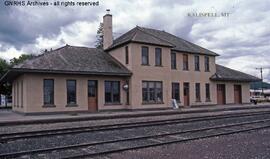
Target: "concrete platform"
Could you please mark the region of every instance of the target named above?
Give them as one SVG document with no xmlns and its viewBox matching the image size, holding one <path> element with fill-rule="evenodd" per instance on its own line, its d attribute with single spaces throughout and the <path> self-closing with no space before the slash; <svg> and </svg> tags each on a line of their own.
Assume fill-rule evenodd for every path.
<svg viewBox="0 0 270 159">
<path fill-rule="evenodd" d="M 227 111 L 242 110 L 246 110 L 265 109 L 269 108 L 270 112 L 270 103 L 263 103 L 265 104 L 251 105 L 253 104 L 239 105 L 227 105 L 194 107 L 189 107 L 177 109 L 155 110 L 138 110 L 116 111 L 92 113 L 65 114 L 43 115 L 27 115 L 27 116 L 15 113 L 10 110 L 0 110 L 0 126 L 10 125 L 31 124 L 39 123 L 39 124 L 43 123 L 66 122 L 74 121 L 97 120 L 103 120 L 110 119 L 135 117 L 154 116 L 166 115 L 183 114 L 197 113 L 216 112 Z"/>
</svg>

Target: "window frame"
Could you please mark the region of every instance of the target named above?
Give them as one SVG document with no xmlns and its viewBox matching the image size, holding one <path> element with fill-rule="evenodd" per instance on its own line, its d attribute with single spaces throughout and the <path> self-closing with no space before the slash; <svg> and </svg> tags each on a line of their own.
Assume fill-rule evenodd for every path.
<svg viewBox="0 0 270 159">
<path fill-rule="evenodd" d="M 125 64 L 129 64 L 129 51 L 128 48 L 129 50 L 128 46 L 125 46 Z"/>
<path fill-rule="evenodd" d="M 172 97 L 171 95 L 172 99 L 174 99 L 178 102 L 182 101 L 180 99 L 180 83 L 178 82 L 172 82 L 171 87 L 172 85 L 171 89 L 172 87 Z M 175 92 L 176 94 L 176 90 L 178 90 L 178 95 L 176 96 Z"/>
<path fill-rule="evenodd" d="M 177 63 L 176 56 L 176 52 L 171 52 L 171 69 L 176 70 L 177 68 Z"/>
<path fill-rule="evenodd" d="M 17 106 L 18 108 L 20 104 L 19 101 L 20 94 L 19 93 L 19 81 L 17 81 L 16 84 L 17 84 L 16 89 L 17 87 L 16 94 L 17 92 L 16 98 L 17 96 L 16 103 L 17 101 Z"/>
<path fill-rule="evenodd" d="M 66 93 L 67 97 L 67 106 L 77 106 L 77 81 L 73 79 L 70 79 L 66 80 L 66 92 L 67 94 Z M 75 86 L 74 84 L 75 90 L 75 98 L 73 97 L 75 99 L 75 103 L 74 101 L 69 101 L 70 99 L 69 91 L 70 92 L 69 90 L 71 86 L 68 86 L 69 82 L 75 82 Z"/>
<path fill-rule="evenodd" d="M 142 83 L 142 103 L 145 104 L 163 104 L 163 82 L 161 81 L 149 81 L 143 80 Z M 146 87 L 146 91 L 147 97 L 146 95 L 147 100 L 144 100 L 144 93 L 145 95 L 144 86 L 143 88 L 145 82 Z M 148 86 L 152 83 L 153 85 L 153 90 L 154 91 L 150 90 L 151 88 Z M 154 95 L 154 99 L 152 101 L 151 99 L 151 93 L 153 93 L 152 95 Z M 160 92 L 160 102 L 158 99 L 158 95 Z M 160 84 L 160 88 L 157 87 L 157 84 Z M 159 88 L 160 90 L 160 91 L 158 90 Z"/>
<path fill-rule="evenodd" d="M 142 46 L 141 49 L 141 65 L 143 65 L 148 66 L 149 64 L 149 47 L 145 46 Z M 146 63 L 144 63 L 144 55 L 146 58 Z M 146 49 L 146 52 L 144 52 L 144 49 Z M 145 55 L 143 54 L 146 53 Z"/>
<path fill-rule="evenodd" d="M 184 71 L 188 71 L 189 69 L 189 63 L 188 58 L 188 54 L 183 54 L 183 69 Z"/>
<path fill-rule="evenodd" d="M 54 79 L 43 79 L 43 105 L 46 106 L 53 106 L 55 101 L 54 98 L 55 93 L 54 92 L 55 91 L 54 88 L 55 88 L 54 85 Z M 49 93 L 51 97 L 49 98 L 51 99 L 50 102 L 46 103 L 46 98 L 45 100 L 46 96 L 45 98 L 46 92 L 45 94 L 46 86 L 47 85 L 48 85 L 47 88 L 49 85 L 45 83 L 47 82 L 45 81 L 51 81 L 52 82 L 51 85 L 52 83 L 51 90 L 53 92 L 50 93 Z"/>
<path fill-rule="evenodd" d="M 155 48 L 155 66 L 162 66 L 162 48 Z"/>
<path fill-rule="evenodd" d="M 200 71 L 200 56 L 198 55 L 194 55 L 194 70 L 196 71 Z"/>
<path fill-rule="evenodd" d="M 121 91 L 120 87 L 121 83 L 122 82 L 118 81 L 105 80 L 104 83 L 104 103 L 108 105 L 111 104 L 120 104 L 121 100 Z M 113 88 L 115 83 L 117 83 L 118 87 L 117 89 L 118 95 L 118 97 L 119 101 L 115 101 L 114 96 L 114 92 L 115 94 L 114 88 Z M 106 86 L 106 83 L 109 83 L 110 84 L 110 88 L 109 92 L 110 96 L 110 101 L 107 101 L 106 94 L 107 93 L 106 88 L 107 90 Z"/>
<path fill-rule="evenodd" d="M 21 90 L 20 88 L 21 94 L 21 108 L 23 108 L 23 101 L 24 103 L 23 94 L 24 94 L 23 91 L 24 91 L 23 87 L 24 83 L 22 79 L 21 82 Z"/>
<path fill-rule="evenodd" d="M 204 61 L 205 68 L 205 72 L 210 72 L 210 57 L 209 56 L 205 56 Z"/>
<path fill-rule="evenodd" d="M 201 88 L 199 87 L 201 87 L 200 84 L 201 83 L 195 83 L 195 96 L 196 102 L 201 102 Z"/>
<path fill-rule="evenodd" d="M 206 100 L 206 102 L 210 102 L 211 100 L 211 96 L 210 83 L 206 83 L 205 86 L 205 92 L 206 96 L 205 94 Z"/>
</svg>

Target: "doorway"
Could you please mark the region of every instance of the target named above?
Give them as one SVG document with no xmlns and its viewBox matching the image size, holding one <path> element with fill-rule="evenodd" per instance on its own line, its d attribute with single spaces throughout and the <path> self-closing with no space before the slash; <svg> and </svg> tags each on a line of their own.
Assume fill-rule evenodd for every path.
<svg viewBox="0 0 270 159">
<path fill-rule="evenodd" d="M 241 104 L 242 102 L 242 96 L 241 85 L 234 85 L 234 103 L 237 104 Z"/>
<path fill-rule="evenodd" d="M 184 96 L 184 106 L 189 106 L 190 105 L 190 101 L 188 100 L 190 100 L 189 95 L 189 83 L 185 82 L 184 85 L 184 94 L 183 92 Z"/>
<path fill-rule="evenodd" d="M 225 84 L 217 84 L 217 103 L 218 105 L 222 105 L 226 104 L 226 99 L 225 92 L 226 94 L 225 89 Z"/>
<path fill-rule="evenodd" d="M 97 81 L 95 80 L 89 80 L 88 83 L 88 110 L 91 112 L 96 112 L 97 110 Z"/>
</svg>

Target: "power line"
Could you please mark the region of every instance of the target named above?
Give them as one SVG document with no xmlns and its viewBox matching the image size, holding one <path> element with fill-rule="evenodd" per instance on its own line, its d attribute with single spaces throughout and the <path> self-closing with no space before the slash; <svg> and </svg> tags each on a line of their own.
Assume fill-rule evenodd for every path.
<svg viewBox="0 0 270 159">
<path fill-rule="evenodd" d="M 256 70 L 260 70 L 261 78 L 261 84 L 262 96 L 264 94 L 263 83 L 263 68 L 261 67 L 259 68 L 255 68 Z"/>
<path fill-rule="evenodd" d="M 261 77 L 261 86 L 262 94 L 264 94 L 263 83 L 263 70 L 266 69 L 270 69 L 270 67 L 266 67 L 262 68 L 264 67 L 258 67 L 260 68 L 255 68 L 255 69 L 260 71 Z"/>
</svg>

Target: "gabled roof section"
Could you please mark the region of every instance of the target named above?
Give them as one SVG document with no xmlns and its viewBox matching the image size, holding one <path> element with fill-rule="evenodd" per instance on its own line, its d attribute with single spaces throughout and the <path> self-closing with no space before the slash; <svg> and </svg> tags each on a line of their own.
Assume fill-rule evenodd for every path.
<svg viewBox="0 0 270 159">
<path fill-rule="evenodd" d="M 151 34 L 166 41 L 167 41 L 175 46 L 173 49 L 173 50 L 183 52 L 196 53 L 210 55 L 214 56 L 218 56 L 219 55 L 209 50 L 199 46 L 195 44 L 181 38 L 167 32 L 154 29 L 146 28 L 142 28 L 142 30 Z"/>
<path fill-rule="evenodd" d="M 169 33 L 164 31 L 153 29 L 141 27 L 137 26 L 121 36 L 119 38 L 115 39 L 111 47 L 107 49 L 110 50 L 117 47 L 132 41 L 134 42 L 138 42 L 157 45 L 168 46 L 172 47 L 172 50 L 183 52 L 191 53 L 202 54 L 213 56 L 219 56 L 216 53 L 204 48 L 185 40 Z"/>
<path fill-rule="evenodd" d="M 229 68 L 216 64 L 216 72 L 210 79 L 214 81 L 232 81 L 247 82 L 251 82 L 260 81 L 262 80 L 258 78 L 248 74 L 235 70 Z"/>
<path fill-rule="evenodd" d="M 143 43 L 150 44 L 159 45 L 161 46 L 174 47 L 173 44 L 170 43 L 164 40 L 154 36 L 153 35 L 148 33 L 144 31 L 143 30 L 141 27 L 137 26 L 136 27 L 132 29 L 126 33 L 122 35 L 113 41 L 112 47 L 111 45 L 107 50 L 110 50 L 114 48 L 125 44 L 131 42 Z"/>
<path fill-rule="evenodd" d="M 55 73 L 74 74 L 97 75 L 102 75 L 125 76 L 130 76 L 131 72 L 124 66 L 110 55 L 102 50 L 94 48 L 81 47 L 71 46 L 68 45 L 61 48 L 51 51 L 47 52 L 32 59 L 26 61 L 20 64 L 15 66 L 7 72 L 4 76 L 14 76 L 19 73 L 31 72 L 36 73 Z M 9 77 L 1 77 L 4 79 Z"/>
</svg>

